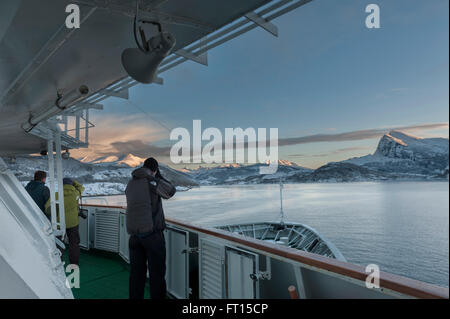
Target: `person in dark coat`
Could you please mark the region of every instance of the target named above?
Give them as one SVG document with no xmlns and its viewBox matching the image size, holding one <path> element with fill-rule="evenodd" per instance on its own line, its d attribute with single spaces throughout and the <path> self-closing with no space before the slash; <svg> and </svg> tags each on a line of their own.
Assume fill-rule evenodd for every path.
<svg viewBox="0 0 450 319">
<path fill-rule="evenodd" d="M 39 208 L 45 213 L 45 205 L 50 197 L 50 192 L 49 187 L 45 186 L 46 178 L 46 173 L 43 171 L 36 171 L 34 175 L 34 179 L 27 184 L 25 188 L 29 194 L 36 203 Z"/>
<path fill-rule="evenodd" d="M 164 299 L 166 295 L 166 283 L 165 279 L 166 265 L 166 255 L 165 240 L 163 232 L 166 226 L 162 204 L 161 197 L 158 193 L 158 183 L 164 181 L 165 186 L 173 189 L 169 196 L 173 196 L 175 192 L 175 188 L 166 180 L 160 174 L 157 161 L 153 158 L 148 158 L 144 163 L 143 167 L 137 169 L 132 172 L 132 178 L 129 182 L 125 191 L 127 202 L 127 231 L 130 235 L 129 244 L 130 265 L 129 294 L 129 299 L 144 299 L 144 294 L 147 270 L 148 268 L 150 279 L 150 295 L 152 299 Z"/>
</svg>

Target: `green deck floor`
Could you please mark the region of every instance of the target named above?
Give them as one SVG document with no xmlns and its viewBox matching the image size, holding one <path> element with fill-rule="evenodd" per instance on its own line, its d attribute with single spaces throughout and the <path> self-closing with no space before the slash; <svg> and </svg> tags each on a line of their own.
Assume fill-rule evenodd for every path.
<svg viewBox="0 0 450 319">
<path fill-rule="evenodd" d="M 72 291 L 75 299 L 128 299 L 129 266 L 121 257 L 114 253 L 110 253 L 96 250 L 85 251 L 81 250 L 79 265 L 80 269 L 80 288 L 73 288 Z M 148 282 L 146 283 L 145 298 L 149 298 Z M 64 261 L 68 264 L 67 250 L 64 255 Z"/>
</svg>

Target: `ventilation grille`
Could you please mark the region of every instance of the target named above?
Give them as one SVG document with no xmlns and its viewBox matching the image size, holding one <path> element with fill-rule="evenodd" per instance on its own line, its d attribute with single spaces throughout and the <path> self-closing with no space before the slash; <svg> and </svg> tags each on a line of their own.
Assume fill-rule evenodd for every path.
<svg viewBox="0 0 450 319">
<path fill-rule="evenodd" d="M 201 287 L 200 287 L 202 299 L 219 299 L 223 298 L 222 287 L 223 287 L 222 283 L 223 273 L 222 275 L 223 267 L 223 251 L 222 247 L 212 242 L 204 240 L 201 240 L 201 246 L 200 250 L 201 256 L 201 263 L 200 265 L 201 269 L 200 276 L 201 280 L 200 281 Z"/>
<path fill-rule="evenodd" d="M 112 211 L 99 211 L 99 210 L 95 212 L 95 248 L 98 249 L 114 252 L 119 252 L 119 213 Z"/>
</svg>

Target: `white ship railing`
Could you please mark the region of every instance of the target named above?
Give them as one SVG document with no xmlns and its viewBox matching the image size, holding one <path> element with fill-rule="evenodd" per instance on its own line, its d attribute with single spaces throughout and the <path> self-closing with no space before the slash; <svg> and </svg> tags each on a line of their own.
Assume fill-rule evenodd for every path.
<svg viewBox="0 0 450 319">
<path fill-rule="evenodd" d="M 167 218 L 166 242 L 167 256 L 167 274 L 168 290 L 174 297 L 189 298 L 193 288 L 198 289 L 198 297 L 203 298 L 289 298 L 288 287 L 293 284 L 297 289 L 301 298 L 449 298 L 449 289 L 380 271 L 379 288 L 367 288 L 366 281 L 368 275 L 363 266 L 350 263 L 247 237 L 222 230 L 198 226 L 187 222 Z M 88 209 L 90 217 L 100 211 L 103 215 L 109 212 L 112 216 L 116 214 L 120 218 L 117 251 L 126 261 L 128 257 L 128 236 L 125 225 L 126 207 L 85 204 L 84 208 Z M 95 237 L 95 230 L 83 232 Z M 88 248 L 96 248 L 87 244 Z"/>
</svg>

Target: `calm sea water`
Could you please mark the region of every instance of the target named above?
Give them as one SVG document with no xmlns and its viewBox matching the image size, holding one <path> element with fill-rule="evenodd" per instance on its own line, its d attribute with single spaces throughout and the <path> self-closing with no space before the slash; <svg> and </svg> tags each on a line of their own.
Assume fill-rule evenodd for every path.
<svg viewBox="0 0 450 319">
<path fill-rule="evenodd" d="M 449 286 L 449 182 L 383 182 L 379 183 L 311 184 L 293 184 L 284 186 L 283 195 L 283 206 L 287 221 L 304 223 L 312 227 L 335 244 L 349 262 L 365 265 L 373 263 L 378 264 L 381 270 L 447 287 Z M 240 185 L 238 186 L 210 186 L 197 188 L 186 192 L 178 192 L 174 198 L 164 203 L 166 216 L 208 226 L 237 223 L 279 220 L 279 185 Z M 111 196 L 107 198 L 109 204 L 125 204 L 125 196 Z"/>
</svg>

